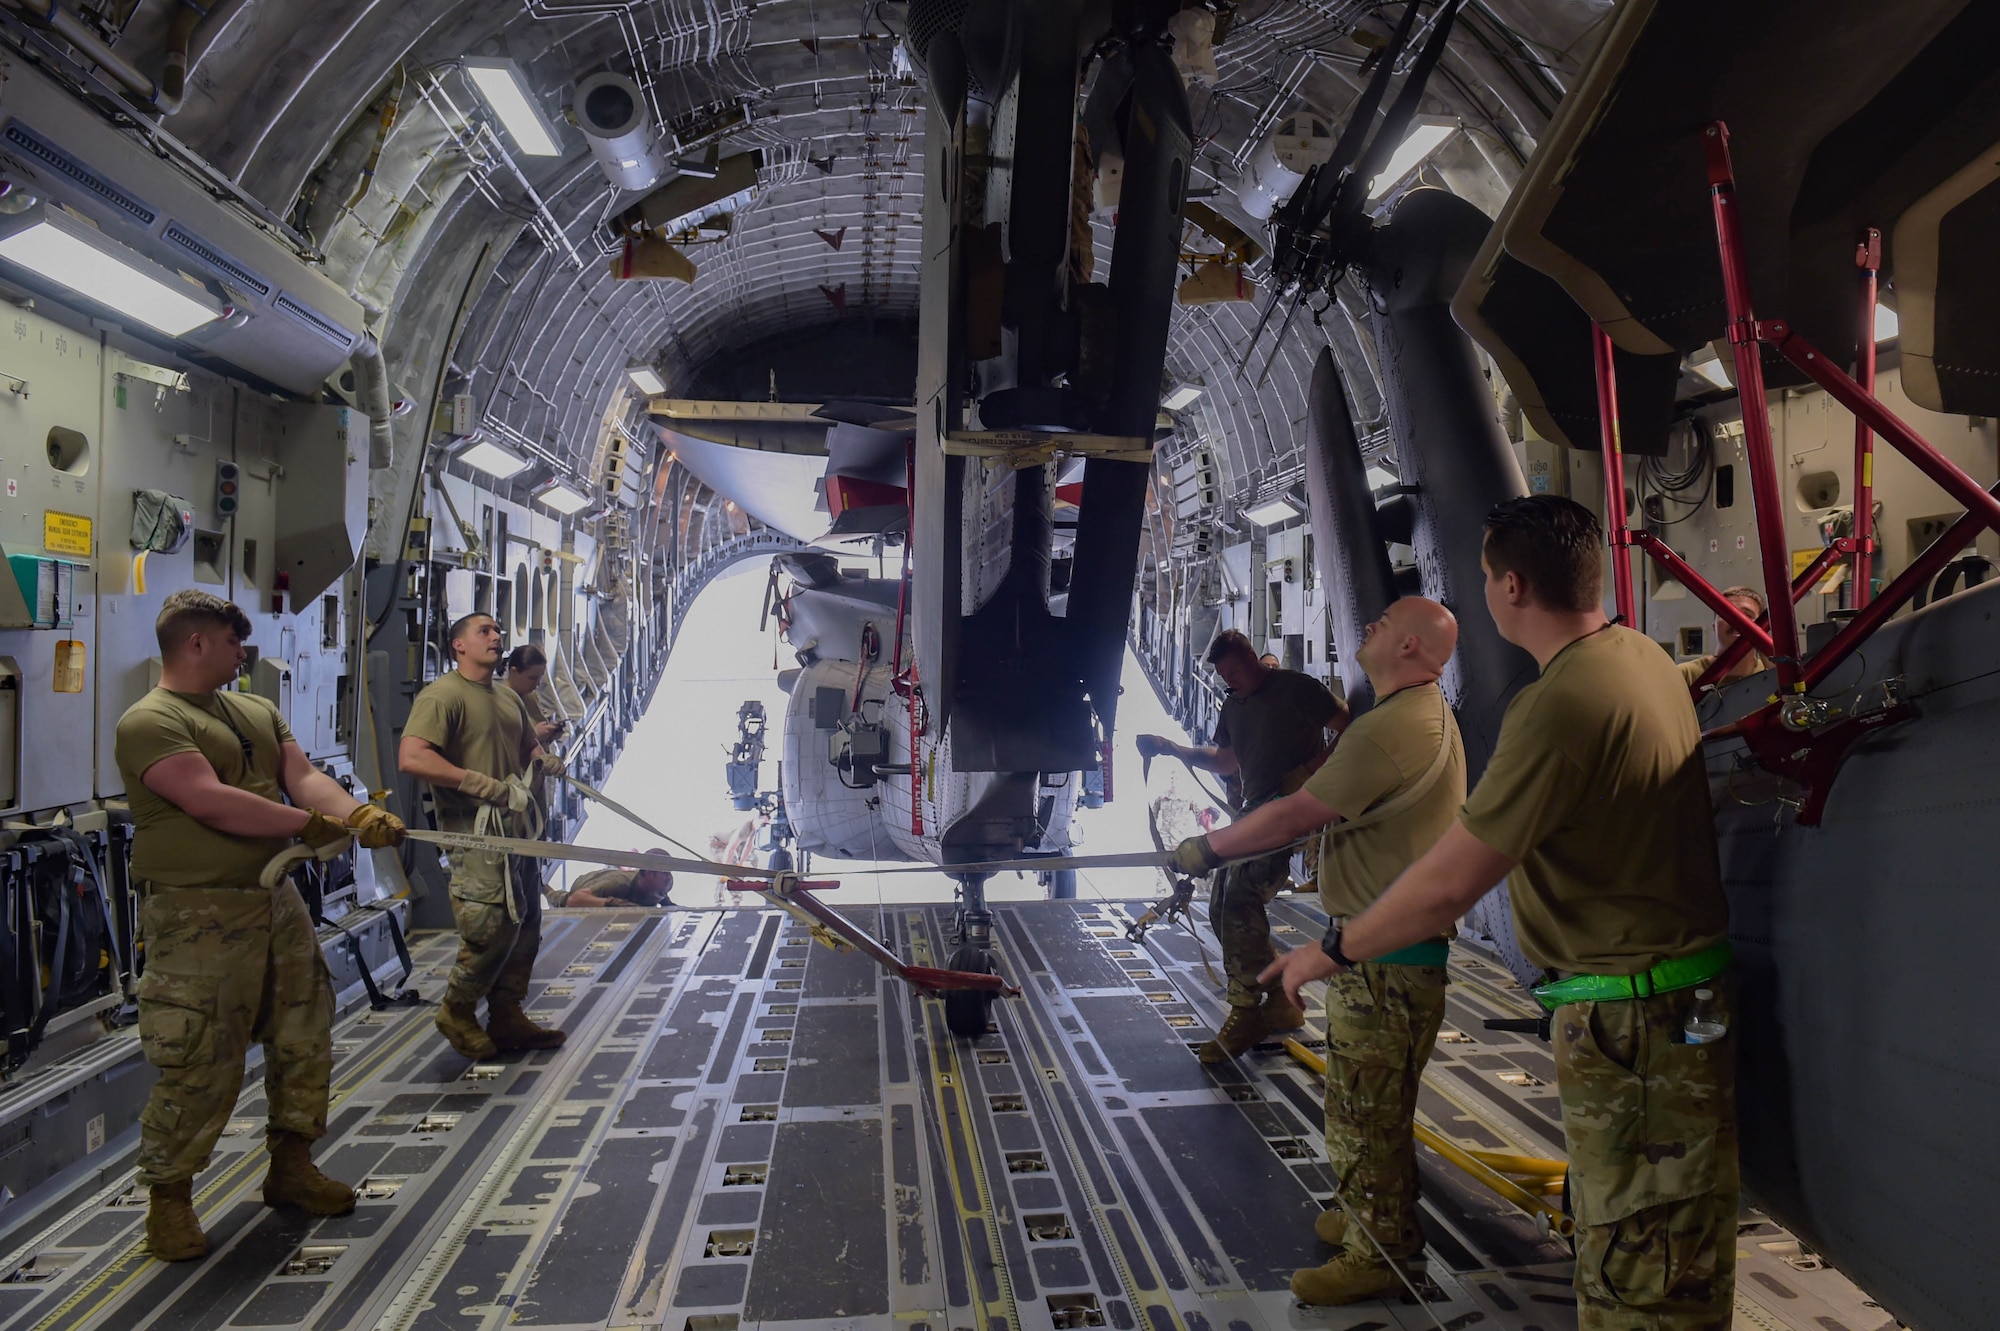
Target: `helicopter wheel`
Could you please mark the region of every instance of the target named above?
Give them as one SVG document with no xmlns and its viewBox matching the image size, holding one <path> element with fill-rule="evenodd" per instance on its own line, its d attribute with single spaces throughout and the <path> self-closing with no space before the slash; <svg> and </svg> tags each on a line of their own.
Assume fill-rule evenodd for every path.
<svg viewBox="0 0 2000 1331">
<path fill-rule="evenodd" d="M 968 990 L 947 990 L 943 996 L 947 1028 L 956 1036 L 972 1040 L 987 1033 L 994 995 L 988 991 Z M 985 949 L 970 944 L 962 945 L 951 953 L 947 965 L 950 970 L 982 974 L 992 974 L 990 959 Z"/>
</svg>

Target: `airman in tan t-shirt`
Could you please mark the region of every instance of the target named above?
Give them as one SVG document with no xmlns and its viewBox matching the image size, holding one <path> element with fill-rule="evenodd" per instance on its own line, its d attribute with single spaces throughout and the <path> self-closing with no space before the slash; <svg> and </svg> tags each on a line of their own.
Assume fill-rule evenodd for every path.
<svg viewBox="0 0 2000 1331">
<path fill-rule="evenodd" d="M 1362 912 L 1451 824 L 1465 793 L 1465 761 L 1461 736 L 1437 682 L 1457 643 L 1457 622 L 1443 606 L 1420 597 L 1400 599 L 1367 629 L 1357 655 L 1380 701 L 1349 723 L 1333 752 L 1297 793 L 1267 803 L 1227 828 L 1181 843 L 1177 866 L 1192 873 L 1219 861 L 1281 847 L 1317 828 L 1326 828 L 1319 873 L 1320 895 L 1332 917 Z M 1327 990 L 1326 1142 L 1340 1205 L 1323 1213 L 1315 1229 L 1323 1240 L 1346 1248 L 1324 1265 L 1295 1272 L 1291 1290 L 1308 1304 L 1337 1305 L 1390 1294 L 1403 1286 L 1393 1264 L 1418 1257 L 1424 1242 L 1417 1214 L 1417 1174 L 1413 1130 L 1421 1073 L 1433 1049 L 1444 1011 L 1448 945 L 1441 935 L 1333 978 Z"/>
</svg>

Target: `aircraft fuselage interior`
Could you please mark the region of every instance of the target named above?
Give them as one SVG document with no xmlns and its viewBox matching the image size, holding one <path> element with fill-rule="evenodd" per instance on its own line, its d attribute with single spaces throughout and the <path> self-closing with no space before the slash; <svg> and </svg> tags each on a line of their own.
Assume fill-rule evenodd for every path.
<svg viewBox="0 0 2000 1331">
<path fill-rule="evenodd" d="M 2000 1327 L 1997 971 L 1979 951 L 2000 930 L 2000 5 L 1969 0 L 0 0 L 0 1328 L 664 1328 L 665 1331 L 1924 1330 Z M 1252 859 L 1220 852 L 1343 761 L 1341 725 L 1381 725 L 1409 679 L 1440 692 L 1435 740 L 1365 812 L 1263 841 L 1256 946 L 1345 965 L 1334 841 L 1484 776 L 1528 727 L 1523 691 L 1557 680 L 1523 623 L 1551 611 L 1486 560 L 1493 512 L 1586 514 L 1602 602 L 1566 620 L 1647 654 L 1628 674 L 1671 683 L 1671 728 L 1707 794 L 1728 933 L 1627 975 L 1551 964 L 1535 851 L 1511 854 L 1441 926 L 1450 938 L 1382 951 L 1434 976 L 1428 1035 L 1356 1037 L 1353 991 L 1243 975 L 1240 892 Z M 1614 1047 L 1613 1017 L 1576 1021 L 1576 985 L 1698 1004 L 1625 1060 L 1600 1055 L 1638 1088 L 1592 1118 L 1578 1046 Z M 1401 1211 L 1376 1196 L 1345 1118 L 1399 1068 Z M 179 826 L 275 855 L 240 882 L 161 875 Z M 1651 1068 L 1734 1066 L 1697 1142 Z M 133 716 L 219 725 L 135 769 Z M 1602 1119 L 1623 1113 L 1617 1169 L 1701 1185 L 1605 1194 Z M 1251 728 L 1258 689 L 1325 701 L 1286 733 Z M 1305 745 L 1297 779 L 1259 791 L 1256 745 Z M 739 632 L 755 669 L 725 708 L 709 678 Z M 1568 927 L 1598 930 L 1625 886 L 1594 882 Z M 239 1021 L 224 999 L 297 922 Z M 238 1039 L 246 1077 L 201 1080 L 215 1043 Z M 1443 607 L 1440 655 L 1396 615 Z M 1741 1205 L 1684 1234 L 1690 1197 Z"/>
</svg>

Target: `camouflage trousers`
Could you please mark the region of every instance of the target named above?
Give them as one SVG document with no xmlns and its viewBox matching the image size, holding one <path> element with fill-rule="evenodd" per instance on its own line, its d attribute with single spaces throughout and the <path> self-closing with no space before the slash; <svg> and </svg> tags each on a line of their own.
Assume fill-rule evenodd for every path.
<svg viewBox="0 0 2000 1331">
<path fill-rule="evenodd" d="M 533 860 L 482 852 L 463 852 L 453 855 L 449 894 L 461 943 L 446 985 L 446 1001 L 473 1007 L 483 998 L 525 1003 L 540 942 L 543 900 L 538 883 L 539 870 Z"/>
<path fill-rule="evenodd" d="M 1327 1003 L 1326 1140 L 1331 1171 L 1338 1180 L 1343 1207 L 1398 1261 L 1419 1255 L 1425 1244 L 1417 1213 L 1418 1181 L 1413 1128 L 1423 1070 L 1433 1050 L 1445 1010 L 1446 967 L 1366 962 L 1328 980 Z M 1373 1254 L 1374 1244 L 1350 1227 L 1347 1248 Z"/>
<path fill-rule="evenodd" d="M 1695 1001 L 1692 988 L 1642 999 L 1564 1005 L 1555 1015 L 1554 1033 L 1562 1116 L 1571 1158 L 1569 1196 L 1577 1224 L 1575 1284 L 1581 1331 L 1727 1331 L 1733 1320 L 1735 1230 L 1740 1192 L 1735 1105 L 1736 1035 L 1703 1045 L 1685 1044 L 1682 1028 Z M 1732 976 L 1709 982 L 1726 1017 L 1731 1013 Z"/>
<path fill-rule="evenodd" d="M 1276 959 L 1266 906 L 1289 885 L 1290 851 L 1283 851 L 1217 871 L 1212 877 L 1209 907 L 1209 923 L 1217 938 L 1227 980 L 1227 1001 L 1233 1006 L 1258 1006 L 1264 992 L 1256 977 Z"/>
<path fill-rule="evenodd" d="M 147 1186 L 189 1180 L 207 1166 L 214 1146 L 230 1119 L 242 1088 L 247 1050 L 252 1041 L 262 1044 L 269 1128 L 316 1140 L 325 1133 L 332 1059 L 330 1028 L 334 1005 L 330 979 L 310 918 L 296 888 L 289 881 L 274 889 L 152 888 L 140 907 L 145 969 L 137 985 L 140 1039 L 145 1057 L 161 1074 L 140 1117 L 139 1181 Z"/>
</svg>

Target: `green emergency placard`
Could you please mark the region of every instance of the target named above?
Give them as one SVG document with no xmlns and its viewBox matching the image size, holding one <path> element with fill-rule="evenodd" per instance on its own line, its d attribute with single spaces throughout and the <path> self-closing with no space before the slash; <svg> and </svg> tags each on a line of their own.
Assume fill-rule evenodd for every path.
<svg viewBox="0 0 2000 1331">
<path fill-rule="evenodd" d="M 93 522 L 89 517 L 45 510 L 44 521 L 44 548 L 52 553 L 73 555 L 88 558 L 93 552 L 92 538 Z"/>
</svg>

